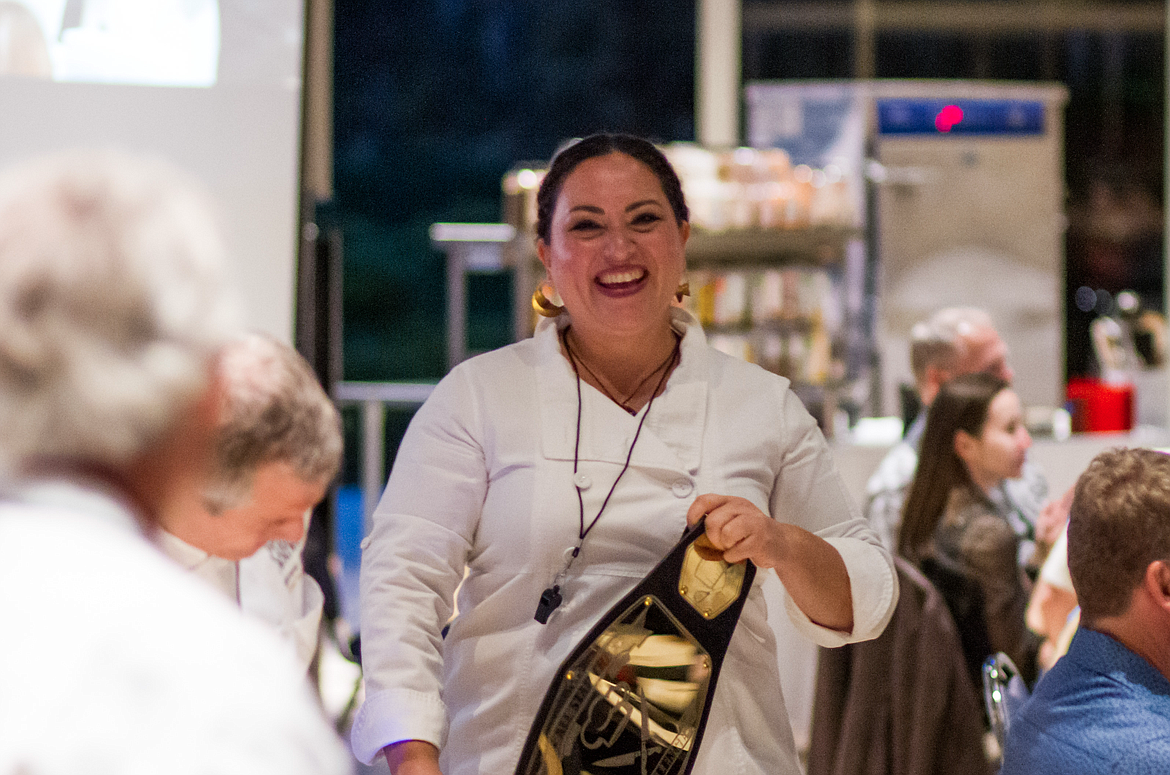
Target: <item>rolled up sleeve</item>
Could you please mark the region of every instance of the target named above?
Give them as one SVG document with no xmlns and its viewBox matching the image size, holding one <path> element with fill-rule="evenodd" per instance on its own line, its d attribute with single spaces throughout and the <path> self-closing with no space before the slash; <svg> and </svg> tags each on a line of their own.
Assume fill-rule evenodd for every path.
<svg viewBox="0 0 1170 775">
<path fill-rule="evenodd" d="M 770 505 L 774 518 L 800 526 L 824 539 L 837 550 L 844 562 L 850 583 L 854 625 L 849 633 L 829 629 L 813 623 L 785 594 L 786 609 L 797 630 L 821 646 L 833 647 L 874 638 L 881 634 L 892 616 L 898 597 L 898 585 L 892 557 L 867 522 L 860 516 L 857 506 L 847 492 L 828 446 L 815 422 L 791 391 L 787 391 L 784 400 L 781 462 Z"/>
</svg>

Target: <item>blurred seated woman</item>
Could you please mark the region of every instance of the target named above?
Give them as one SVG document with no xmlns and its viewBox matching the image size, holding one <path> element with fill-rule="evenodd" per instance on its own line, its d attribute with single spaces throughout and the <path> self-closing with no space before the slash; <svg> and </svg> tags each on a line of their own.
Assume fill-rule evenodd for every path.
<svg viewBox="0 0 1170 775">
<path fill-rule="evenodd" d="M 946 382 L 930 409 L 920 449 L 918 470 L 907 497 L 899 540 L 899 553 L 919 565 L 945 596 L 958 626 L 968 664 L 975 671 L 989 653 L 1005 652 L 1029 680 L 1034 674 L 1037 640 L 1024 624 L 1029 582 L 1017 562 L 1020 542 L 1006 515 L 998 511 L 988 494 L 1006 479 L 1019 477 L 1031 439 L 1023 423 L 1020 400 L 1003 379 L 978 372 Z"/>
<path fill-rule="evenodd" d="M 876 637 L 889 619 L 898 596 L 891 560 L 848 496 L 823 436 L 784 379 L 710 348 L 697 321 L 679 306 L 690 226 L 679 180 L 662 153 L 647 141 L 623 135 L 593 135 L 558 153 L 538 192 L 537 248 L 548 278 L 535 303 L 546 314 L 532 338 L 463 362 L 444 378 L 410 423 L 362 556 L 362 657 L 367 692 L 351 733 L 356 754 L 367 763 L 383 750 L 394 774 L 501 775 L 513 772 L 546 689 L 577 641 L 675 545 L 685 528 L 706 515 L 705 532 L 729 563 L 749 559 L 780 578 L 788 593 L 788 615 L 803 634 L 826 646 Z M 781 695 L 775 643 L 761 591 L 762 569 L 745 605 L 720 674 L 694 775 L 734 772 L 796 775 L 801 771 Z M 564 600 L 533 619 L 551 584 Z M 441 634 L 466 566 L 455 618 L 445 639 Z"/>
</svg>

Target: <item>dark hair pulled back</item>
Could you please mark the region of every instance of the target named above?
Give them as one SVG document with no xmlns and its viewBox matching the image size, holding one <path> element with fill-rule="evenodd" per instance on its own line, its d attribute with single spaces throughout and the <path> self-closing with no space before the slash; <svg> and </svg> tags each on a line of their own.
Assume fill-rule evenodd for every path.
<svg viewBox="0 0 1170 775">
<path fill-rule="evenodd" d="M 961 376 L 944 383 L 928 411 L 926 424 L 920 444 L 917 469 L 905 502 L 898 542 L 899 553 L 917 562 L 928 547 L 945 509 L 950 492 L 956 486 L 975 487 L 965 464 L 959 457 L 954 444 L 957 432 L 961 430 L 975 437 L 980 436 L 988 417 L 990 406 L 996 396 L 1011 385 L 995 375 L 980 372 Z"/>
<path fill-rule="evenodd" d="M 624 134 L 599 133 L 584 138 L 562 148 L 554 157 L 538 191 L 536 235 L 547 243 L 550 237 L 552 215 L 564 181 L 577 166 L 588 159 L 616 152 L 624 154 L 646 165 L 656 176 L 679 224 L 689 221 L 689 213 L 678 176 L 663 153 L 653 143 L 641 138 Z"/>
</svg>

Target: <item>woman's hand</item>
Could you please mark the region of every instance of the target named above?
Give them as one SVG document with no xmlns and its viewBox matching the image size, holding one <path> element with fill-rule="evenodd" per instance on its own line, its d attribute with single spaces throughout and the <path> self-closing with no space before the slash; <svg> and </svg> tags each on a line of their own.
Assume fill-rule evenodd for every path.
<svg viewBox="0 0 1170 775">
<path fill-rule="evenodd" d="M 1068 489 L 1059 499 L 1047 502 L 1041 510 L 1036 521 L 1035 530 L 1036 541 L 1047 549 L 1051 547 L 1059 537 L 1060 533 L 1068 519 L 1075 491 L 1075 486 Z"/>
<path fill-rule="evenodd" d="M 707 537 L 715 548 L 723 552 L 723 559 L 732 564 L 748 559 L 759 567 L 774 568 L 783 561 L 784 550 L 783 539 L 778 523 L 762 512 L 752 502 L 737 497 L 706 494 L 698 497 L 687 512 L 688 525 L 695 525 L 702 516 L 707 515 L 705 531 Z"/>
<path fill-rule="evenodd" d="M 723 551 L 723 557 L 729 564 L 749 560 L 759 567 L 775 569 L 792 600 L 812 621 L 826 628 L 847 632 L 853 628 L 851 587 L 846 567 L 839 553 L 827 542 L 810 532 L 796 526 L 776 521 L 744 498 L 705 493 L 697 498 L 688 511 L 687 523 L 693 525 L 706 515 L 705 533 L 715 548 Z"/>
<path fill-rule="evenodd" d="M 392 775 L 442 775 L 438 763 L 439 749 L 431 743 L 417 740 L 408 740 L 386 746 L 383 750 L 386 760 Z"/>
</svg>

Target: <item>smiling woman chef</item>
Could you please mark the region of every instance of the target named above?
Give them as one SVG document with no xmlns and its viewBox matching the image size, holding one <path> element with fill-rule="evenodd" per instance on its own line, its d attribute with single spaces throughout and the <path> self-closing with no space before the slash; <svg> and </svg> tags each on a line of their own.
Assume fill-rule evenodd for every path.
<svg viewBox="0 0 1170 775">
<path fill-rule="evenodd" d="M 556 668 L 593 624 L 673 547 L 687 525 L 707 514 L 706 534 L 731 562 L 747 559 L 778 574 L 788 593 L 788 615 L 809 638 L 829 646 L 876 637 L 891 615 L 898 594 L 891 559 L 855 510 L 816 424 L 782 378 L 711 349 L 697 321 L 673 303 L 684 287 L 688 213 L 677 176 L 661 152 L 644 140 L 622 135 L 593 135 L 564 148 L 554 159 L 538 194 L 537 249 L 549 277 L 533 297 L 544 317 L 533 338 L 463 362 L 442 381 L 411 423 L 373 522 L 362 565 L 363 660 L 368 693 L 351 732 L 354 750 L 367 763 L 383 750 L 395 775 L 505 773 L 514 770 L 532 720 Z M 800 773 L 780 689 L 774 645 L 757 579 L 726 657 L 694 773 Z M 543 624 L 532 617 L 544 590 L 555 584 L 562 601 Z M 456 617 L 445 640 L 441 634 L 466 566 Z"/>
</svg>

